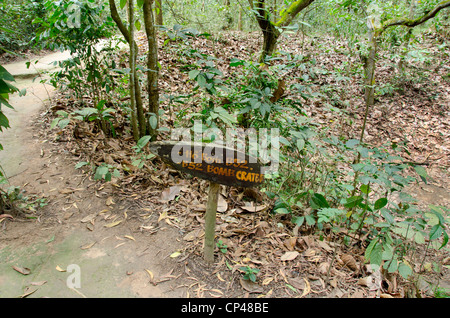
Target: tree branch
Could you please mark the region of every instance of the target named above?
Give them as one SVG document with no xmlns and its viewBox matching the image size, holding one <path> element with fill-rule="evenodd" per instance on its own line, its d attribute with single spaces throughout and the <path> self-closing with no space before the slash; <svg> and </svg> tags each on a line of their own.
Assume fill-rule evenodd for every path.
<svg viewBox="0 0 450 318">
<path fill-rule="evenodd" d="M 435 6 L 432 10 L 423 15 L 423 16 L 413 20 L 405 18 L 393 19 L 386 21 L 383 25 L 378 31 L 378 35 L 380 35 L 388 28 L 392 26 L 394 26 L 401 25 L 409 27 L 414 27 L 423 23 L 436 16 L 439 11 L 445 8 L 450 7 L 450 0 L 446 0 L 441 2 Z"/>
<path fill-rule="evenodd" d="M 297 0 L 292 3 L 286 10 L 282 15 L 280 19 L 275 25 L 278 27 L 288 26 L 296 16 L 298 13 L 311 4 L 315 0 Z"/>
<path fill-rule="evenodd" d="M 120 17 L 116 7 L 115 0 L 109 0 L 109 4 L 111 13 L 111 16 L 115 22 L 119 29 L 122 34 L 127 42 L 130 43 L 130 36 L 129 31 L 123 23 Z"/>
</svg>

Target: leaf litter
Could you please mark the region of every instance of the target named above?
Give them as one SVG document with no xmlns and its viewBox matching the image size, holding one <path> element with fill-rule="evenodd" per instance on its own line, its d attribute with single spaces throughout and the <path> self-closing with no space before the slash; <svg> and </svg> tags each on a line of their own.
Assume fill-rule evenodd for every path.
<svg viewBox="0 0 450 318">
<path fill-rule="evenodd" d="M 140 231 L 151 235 L 158 231 L 162 222 L 179 229 L 184 246 L 183 250 L 168 251 L 167 255 L 173 260 L 184 278 L 182 286 L 187 287 L 187 296 L 202 297 L 316 297 L 399 297 L 404 295 L 399 277 L 393 278 L 387 273 L 368 270 L 363 258 L 364 251 L 355 246 L 342 251 L 325 237 L 312 236 L 306 227 L 293 226 L 286 216 L 269 214 L 272 202 L 257 189 L 223 188 L 219 197 L 216 239 L 226 246 L 226 252 L 216 249 L 216 264 L 211 269 L 202 262 L 204 215 L 208 182 L 187 177 L 167 166 L 157 158 L 147 161 L 139 171 L 132 163 L 134 155 L 131 135 L 118 139 L 109 138 L 89 123 L 69 124 L 65 130 L 46 137 L 64 144 L 72 155 L 95 164 L 107 163 L 122 171 L 122 176 L 111 180 L 112 196 L 106 197 L 105 206 L 110 208 L 124 201 L 130 202 L 139 209 Z M 409 143 L 409 156 L 403 159 L 426 164 L 435 183 L 448 188 L 448 178 L 441 174 L 442 169 L 450 169 L 449 107 L 450 103 L 450 85 L 443 80 L 443 85 L 404 83 L 404 94 L 381 95 L 368 118 L 366 141 L 380 145 L 386 140 L 400 141 L 406 138 Z M 192 39 L 191 48 L 218 57 L 217 65 L 226 76 L 231 73 L 228 64 L 231 58 L 252 59 L 251 52 L 258 52 L 260 45 L 260 35 L 256 33 L 242 34 L 231 32 L 221 34 L 219 40 Z M 178 58 L 177 44 L 160 49 L 160 90 L 169 94 L 188 94 L 193 88 L 185 72 L 179 71 L 184 64 L 192 62 L 186 57 Z M 345 134 L 349 137 L 357 136 L 364 115 L 358 79 L 353 77 L 342 98 L 346 98 L 352 106 L 353 121 L 360 124 L 348 125 Z M 324 105 L 329 102 L 319 98 L 305 101 L 305 112 L 310 117 L 314 117 L 318 125 L 327 126 L 332 130 L 341 119 Z M 348 58 L 336 51 L 325 54 L 312 46 L 308 51 L 317 59 L 316 67 L 330 70 Z M 108 210 L 87 216 L 80 221 L 93 227 L 97 218 L 102 217 L 106 228 L 118 227 L 127 221 L 127 217 L 121 218 Z M 301 54 L 298 39 L 280 39 L 280 50 Z M 237 269 L 242 266 L 260 269 L 255 283 L 243 279 Z M 380 82 L 387 82 L 393 77 L 386 61 L 381 61 L 377 72 Z M 68 196 L 76 195 L 82 188 L 63 188 L 60 193 Z M 337 40 L 324 36 L 321 46 L 334 47 Z M 443 97 L 436 102 L 432 102 L 429 97 L 430 91 Z M 329 78 L 319 74 L 316 83 L 327 83 Z M 58 102 L 70 108 L 73 102 L 61 98 Z M 161 125 L 171 127 L 173 120 L 170 115 Z M 156 280 L 152 272 L 146 269 L 153 285 Z M 162 101 L 161 108 L 171 109 L 167 101 Z M 145 40 L 141 41 L 141 55 L 145 51 Z M 188 109 L 196 106 L 189 104 L 179 106 Z M 169 274 L 166 279 L 179 279 L 174 275 Z M 131 236 L 124 235 L 130 241 L 137 241 Z M 92 242 L 83 247 L 90 248 L 96 243 Z M 94 185 L 100 191 L 102 186 Z M 161 48 L 163 39 L 159 38 Z"/>
</svg>

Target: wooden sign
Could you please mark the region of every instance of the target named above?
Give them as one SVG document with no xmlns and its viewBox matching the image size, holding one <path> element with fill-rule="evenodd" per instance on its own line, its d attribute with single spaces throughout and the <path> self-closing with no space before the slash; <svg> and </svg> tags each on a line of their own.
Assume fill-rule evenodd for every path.
<svg viewBox="0 0 450 318">
<path fill-rule="evenodd" d="M 261 184 L 264 180 L 264 174 L 262 174 L 261 166 L 255 158 L 249 156 L 242 152 L 232 149 L 213 144 L 167 141 L 169 142 L 155 142 L 149 143 L 149 148 L 151 152 L 158 156 L 164 161 L 179 171 L 183 171 L 197 177 L 210 181 L 210 185 L 206 210 L 205 215 L 205 227 L 204 258 L 207 263 L 214 263 L 214 249 L 215 227 L 217 207 L 220 184 L 231 186 L 250 187 Z"/>
<path fill-rule="evenodd" d="M 261 173 L 261 167 L 256 158 L 251 157 L 239 151 L 213 144 L 169 141 L 167 142 L 157 142 L 149 143 L 149 148 L 151 152 L 158 156 L 164 161 L 176 169 L 187 173 L 199 178 L 211 181 L 222 185 L 241 187 L 253 187 L 261 184 L 264 180 L 264 174 Z"/>
</svg>

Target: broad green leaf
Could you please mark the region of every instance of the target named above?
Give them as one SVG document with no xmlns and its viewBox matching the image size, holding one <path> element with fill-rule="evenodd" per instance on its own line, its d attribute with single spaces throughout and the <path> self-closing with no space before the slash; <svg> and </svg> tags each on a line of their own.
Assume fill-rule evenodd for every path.
<svg viewBox="0 0 450 318">
<path fill-rule="evenodd" d="M 423 244 L 425 243 L 425 239 L 424 235 L 420 232 L 416 232 L 414 239 L 417 244 Z"/>
<path fill-rule="evenodd" d="M 88 162 L 79 162 L 75 165 L 75 169 L 78 169 L 90 163 Z"/>
<path fill-rule="evenodd" d="M 273 211 L 276 213 L 279 214 L 289 214 L 289 210 L 283 207 L 282 207 L 280 208 L 279 208 Z"/>
<path fill-rule="evenodd" d="M 141 22 L 138 20 L 135 21 L 135 26 L 136 30 L 140 31 L 141 29 Z"/>
<path fill-rule="evenodd" d="M 62 129 L 63 129 L 70 123 L 70 119 L 68 118 L 63 118 L 65 119 L 61 119 L 58 123 L 58 126 Z"/>
<path fill-rule="evenodd" d="M 106 166 L 100 166 L 98 167 L 97 168 L 94 177 L 95 180 L 99 180 L 103 178 L 104 175 L 106 180 L 106 176 L 109 172 L 109 168 Z"/>
<path fill-rule="evenodd" d="M 374 205 L 374 210 L 378 210 L 386 206 L 388 202 L 387 198 L 381 198 L 377 200 Z"/>
<path fill-rule="evenodd" d="M 446 246 L 449 240 L 449 237 L 446 231 L 443 231 L 443 242 L 440 248 L 438 249 L 440 249 Z"/>
<path fill-rule="evenodd" d="M 0 64 L 0 80 L 13 81 L 15 81 L 14 77 L 2 66 Z"/>
<path fill-rule="evenodd" d="M 438 207 L 433 205 L 428 206 L 430 207 L 432 213 L 437 216 L 438 220 L 440 225 L 444 225 L 446 223 L 444 218 L 442 214 L 442 210 Z"/>
<path fill-rule="evenodd" d="M 318 218 L 318 222 L 321 223 L 333 222 L 336 218 L 345 213 L 345 211 L 335 208 L 322 208 L 317 212 Z"/>
<path fill-rule="evenodd" d="M 153 117 L 152 115 L 149 119 L 149 123 L 152 129 L 156 129 L 158 124 L 158 122 L 157 117 L 153 115 Z"/>
<path fill-rule="evenodd" d="M 59 122 L 61 118 L 54 118 L 51 123 L 50 128 L 50 129 L 54 129 L 57 125 Z"/>
<path fill-rule="evenodd" d="M 373 247 L 373 248 L 370 254 L 369 259 L 371 264 L 374 264 L 380 266 L 382 261 L 382 245 L 378 243 Z"/>
<path fill-rule="evenodd" d="M 440 237 L 443 232 L 441 225 L 437 224 L 431 228 L 429 235 L 429 239 L 432 240 L 434 240 Z"/>
<path fill-rule="evenodd" d="M 138 140 L 137 145 L 140 149 L 141 148 L 145 147 L 151 138 L 151 136 L 144 136 Z"/>
<path fill-rule="evenodd" d="M 314 194 L 311 198 L 312 203 L 314 209 L 323 208 L 328 208 L 330 207 L 326 199 L 323 195 L 318 193 L 314 193 Z"/>
<path fill-rule="evenodd" d="M 351 139 L 347 141 L 345 145 L 348 148 L 353 148 L 360 143 L 360 141 L 356 139 Z"/>
<path fill-rule="evenodd" d="M 297 148 L 300 151 L 302 151 L 305 145 L 305 142 L 303 138 L 298 138 L 296 142 Z"/>
<path fill-rule="evenodd" d="M 301 226 L 304 222 L 305 221 L 305 217 L 304 216 L 296 217 L 298 216 L 293 216 L 291 222 L 299 226 Z"/>
<path fill-rule="evenodd" d="M 191 70 L 188 75 L 189 75 L 190 80 L 191 79 L 195 79 L 200 73 L 200 70 Z"/>
<path fill-rule="evenodd" d="M 385 208 L 382 208 L 380 212 L 381 214 L 389 224 L 393 224 L 395 220 L 393 216 L 391 214 L 389 210 Z"/>
<path fill-rule="evenodd" d="M 120 8 L 123 9 L 127 3 L 127 0 L 120 0 Z"/>
<path fill-rule="evenodd" d="M 422 181 L 425 181 L 423 182 L 427 183 L 426 179 L 428 178 L 428 175 L 425 169 L 421 166 L 414 166 L 414 168 L 417 174 L 421 177 Z"/>
<path fill-rule="evenodd" d="M 205 78 L 203 74 L 198 74 L 198 76 L 196 78 L 199 86 L 203 88 L 205 87 L 207 83 Z"/>
<path fill-rule="evenodd" d="M 230 66 L 237 66 L 244 65 L 244 61 L 236 58 L 232 58 L 230 62 Z"/>
<path fill-rule="evenodd" d="M 59 109 L 56 113 L 57 115 L 62 117 L 67 118 L 69 115 L 66 111 L 60 110 Z"/>
<path fill-rule="evenodd" d="M 389 273 L 393 273 L 397 271 L 399 263 L 398 262 L 396 258 L 395 258 L 391 261 L 386 263 L 389 265 L 387 269 Z"/>
<path fill-rule="evenodd" d="M 412 268 L 407 264 L 403 262 L 400 262 L 399 267 L 398 265 L 398 270 L 401 276 L 406 279 L 412 274 Z"/>
<path fill-rule="evenodd" d="M 370 260 L 370 256 L 374 248 L 378 243 L 379 245 L 378 238 L 374 238 L 369 244 L 366 249 L 365 254 L 365 256 L 366 260 Z"/>
<path fill-rule="evenodd" d="M 0 111 L 0 127 L 10 128 L 9 122 L 8 118 L 4 115 L 4 113 Z"/>
<path fill-rule="evenodd" d="M 370 188 L 368 184 L 362 184 L 360 188 L 361 192 L 365 194 L 368 194 L 370 192 Z"/>
<path fill-rule="evenodd" d="M 364 199 L 360 196 L 352 196 L 354 197 L 347 198 L 344 204 L 345 207 L 349 209 L 350 209 L 361 203 L 363 200 Z"/>
<path fill-rule="evenodd" d="M 315 225 L 316 222 L 314 216 L 310 215 L 306 215 L 305 218 L 306 221 L 309 226 Z"/>
</svg>

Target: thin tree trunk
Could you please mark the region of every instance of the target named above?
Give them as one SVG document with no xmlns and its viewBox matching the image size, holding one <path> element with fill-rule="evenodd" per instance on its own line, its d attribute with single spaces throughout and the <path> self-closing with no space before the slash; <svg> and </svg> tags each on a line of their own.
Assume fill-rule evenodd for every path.
<svg viewBox="0 0 450 318">
<path fill-rule="evenodd" d="M 239 5 L 239 10 L 238 25 L 238 30 L 241 31 L 243 30 L 242 17 L 242 7 L 243 6 Z"/>
<path fill-rule="evenodd" d="M 149 103 L 149 113 L 152 113 L 156 116 L 157 122 L 156 128 L 149 125 L 149 133 L 153 140 L 156 140 L 158 134 L 159 120 L 159 89 L 158 82 L 159 72 L 158 65 L 157 42 L 152 10 L 152 4 L 153 0 L 145 0 L 143 6 L 143 12 L 146 35 L 147 35 L 148 48 L 147 61 L 147 87 Z"/>
<path fill-rule="evenodd" d="M 128 0 L 128 10 L 129 28 L 128 33 L 129 31 L 129 36 L 130 42 L 129 40 L 130 53 L 129 57 L 130 75 L 130 81 L 129 85 L 130 89 L 130 93 L 131 121 L 133 132 L 134 141 L 138 141 L 140 136 L 137 121 L 136 114 L 135 83 L 135 78 L 136 72 L 134 71 L 136 68 L 135 62 L 136 50 L 133 39 L 134 39 L 134 0 Z"/>
<path fill-rule="evenodd" d="M 129 29 L 126 28 L 120 17 L 115 4 L 115 0 L 109 0 L 111 16 L 130 47 L 130 80 L 133 73 L 133 83 L 130 82 L 130 96 L 132 113 L 131 116 L 133 131 L 133 135 L 137 131 L 138 137 L 134 135 L 134 139 L 144 136 L 146 131 L 146 121 L 144 112 L 140 86 L 136 71 L 136 60 L 138 49 L 138 47 L 134 39 L 134 1 L 130 0 L 129 1 L 127 9 L 128 9 Z M 133 67 L 131 64 L 133 61 Z M 131 34 L 132 30 L 133 34 Z"/>
<path fill-rule="evenodd" d="M 163 15 L 162 6 L 163 0 L 157 0 L 155 1 L 156 13 L 156 24 L 159 25 L 163 25 Z"/>
<path fill-rule="evenodd" d="M 371 35 L 370 41 L 369 46 L 370 44 L 369 53 L 365 61 L 364 69 L 365 73 L 365 102 L 370 108 L 374 103 L 374 97 L 375 75 L 376 62 L 377 46 L 377 39 L 375 35 Z"/>
</svg>

